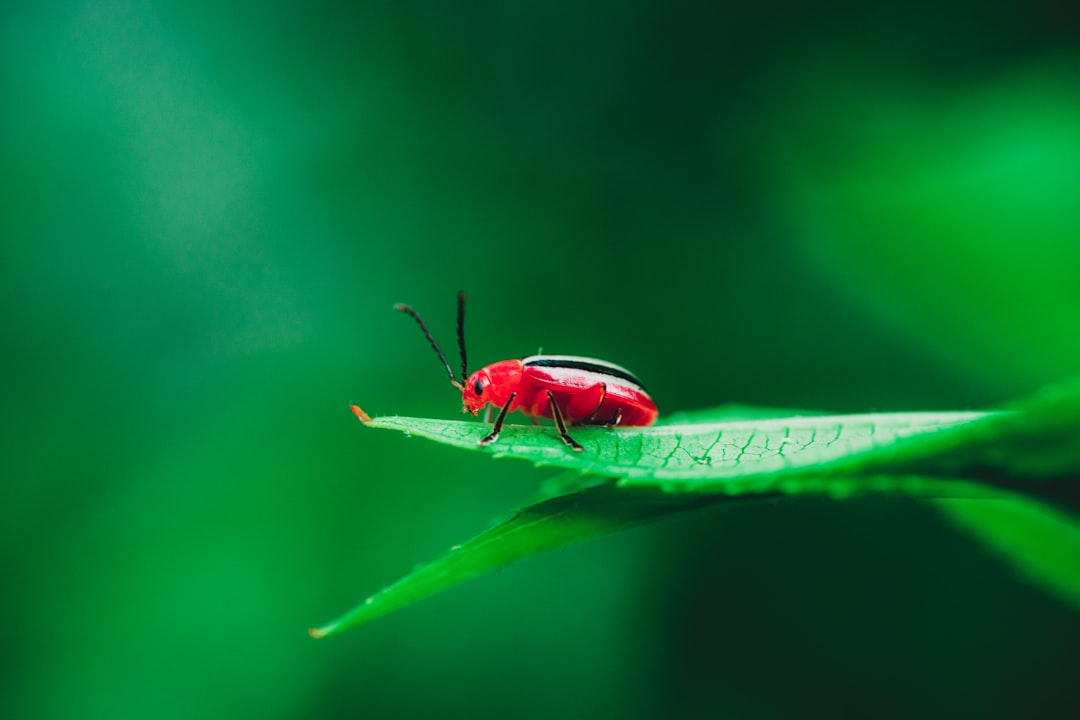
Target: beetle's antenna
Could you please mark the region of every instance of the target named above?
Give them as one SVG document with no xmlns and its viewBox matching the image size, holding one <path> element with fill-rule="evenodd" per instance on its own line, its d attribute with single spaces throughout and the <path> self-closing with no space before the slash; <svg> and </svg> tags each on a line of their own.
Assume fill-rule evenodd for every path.
<svg viewBox="0 0 1080 720">
<path fill-rule="evenodd" d="M 461 383 L 464 384 L 468 376 L 467 371 L 466 344 L 465 346 L 464 328 L 465 296 L 464 291 L 459 291 L 458 296 L 458 304 L 457 327 L 459 347 L 462 362 Z"/>
<path fill-rule="evenodd" d="M 457 380 L 449 363 L 419 313 L 410 306 L 400 303 L 395 305 L 394 309 L 408 314 L 414 318 L 420 326 L 427 339 L 444 365 L 448 373 L 452 385 L 456 388 L 462 390 L 462 383 Z"/>
</svg>

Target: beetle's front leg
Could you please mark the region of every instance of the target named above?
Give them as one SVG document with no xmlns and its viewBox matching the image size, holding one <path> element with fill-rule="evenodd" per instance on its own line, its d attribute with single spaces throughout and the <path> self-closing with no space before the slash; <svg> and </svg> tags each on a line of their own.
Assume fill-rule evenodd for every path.
<svg viewBox="0 0 1080 720">
<path fill-rule="evenodd" d="M 485 446 L 497 440 L 502 428 L 503 423 L 511 405 L 514 402 L 517 392 L 512 392 L 504 406 L 501 408 L 500 412 L 495 421 L 492 432 L 483 438 L 477 443 L 481 446 Z"/>
</svg>

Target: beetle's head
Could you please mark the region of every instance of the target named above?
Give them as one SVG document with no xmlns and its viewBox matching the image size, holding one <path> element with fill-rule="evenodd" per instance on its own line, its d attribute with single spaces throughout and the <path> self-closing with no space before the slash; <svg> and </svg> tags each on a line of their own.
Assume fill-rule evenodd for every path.
<svg viewBox="0 0 1080 720">
<path fill-rule="evenodd" d="M 462 387 L 463 411 L 476 414 L 490 402 L 500 408 L 511 400 L 511 395 L 519 390 L 523 367 L 520 360 L 507 360 L 491 364 L 469 375 Z M 510 408 L 511 412 L 518 407 L 516 403 Z"/>
<path fill-rule="evenodd" d="M 468 377 L 462 388 L 463 404 L 463 412 L 469 412 L 475 415 L 491 401 L 491 379 L 486 367 L 473 373 Z"/>
</svg>

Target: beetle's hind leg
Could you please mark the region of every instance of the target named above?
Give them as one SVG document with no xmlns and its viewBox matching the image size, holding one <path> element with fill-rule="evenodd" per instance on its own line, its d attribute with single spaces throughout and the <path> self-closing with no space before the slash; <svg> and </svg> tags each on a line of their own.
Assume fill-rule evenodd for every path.
<svg viewBox="0 0 1080 720">
<path fill-rule="evenodd" d="M 616 407 L 614 417 L 608 420 L 601 420 L 603 407 L 607 393 L 607 383 L 601 382 L 586 389 L 574 399 L 573 404 L 568 408 L 573 416 L 585 416 L 580 424 L 610 427 L 619 425 L 622 418 L 622 407 Z"/>
<path fill-rule="evenodd" d="M 595 408 L 585 418 L 582 422 L 587 425 L 597 424 L 595 421 L 600 412 L 607 393 L 606 383 L 602 382 L 598 384 L 599 390 L 599 397 L 596 401 Z M 594 386 L 587 391 L 585 395 L 594 395 L 598 393 L 593 389 L 598 386 Z"/>
<path fill-rule="evenodd" d="M 546 391 L 552 413 L 560 438 L 575 451 L 582 451 L 585 449 L 571 437 L 567 432 L 563 416 L 556 402 L 552 391 Z"/>
<path fill-rule="evenodd" d="M 607 421 L 599 420 L 607 394 L 607 383 L 599 382 L 583 389 L 570 400 L 566 408 L 566 413 L 569 418 L 582 418 L 573 424 L 592 425 L 608 425 Z"/>
</svg>

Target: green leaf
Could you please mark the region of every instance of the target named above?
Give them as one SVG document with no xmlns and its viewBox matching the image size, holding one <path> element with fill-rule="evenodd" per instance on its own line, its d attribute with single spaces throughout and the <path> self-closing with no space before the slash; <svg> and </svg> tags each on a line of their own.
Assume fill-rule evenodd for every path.
<svg viewBox="0 0 1080 720">
<path fill-rule="evenodd" d="M 309 632 L 315 638 L 327 637 L 371 621 L 477 576 L 525 557 L 583 540 L 652 522 L 671 515 L 723 503 L 737 503 L 779 496 L 781 491 L 746 493 L 737 496 L 702 494 L 674 494 L 647 487 L 621 488 L 600 478 L 565 472 L 548 482 L 548 490 L 567 489 L 583 481 L 589 485 L 577 491 L 545 499 L 515 513 L 502 523 L 459 546 L 427 565 L 419 568 L 364 601 L 337 620 Z M 868 485 L 878 491 L 939 498 L 953 496 L 966 497 L 979 494 L 978 486 L 934 478 L 879 478 L 868 478 Z"/>
<path fill-rule="evenodd" d="M 671 495 L 649 488 L 626 490 L 604 485 L 553 498 L 519 511 L 506 521 L 468 541 L 431 563 L 418 569 L 369 598 L 340 618 L 309 633 L 316 638 L 326 637 L 370 621 L 471 578 L 521 558 L 570 543 L 642 524 L 670 514 L 687 511 L 715 503 L 717 499 L 711 496 L 684 497 Z"/>
<path fill-rule="evenodd" d="M 551 427 L 506 426 L 497 442 L 480 448 L 478 441 L 488 433 L 488 426 L 477 422 L 400 417 L 370 418 L 355 409 L 368 427 L 397 430 L 465 449 L 619 479 L 623 485 L 658 486 L 670 492 L 736 493 L 774 488 L 781 483 L 809 476 L 820 477 L 895 474 L 961 477 L 997 475 L 1022 480 L 1080 475 L 1080 381 L 1047 390 L 1004 411 L 979 412 L 890 413 L 836 416 L 803 416 L 699 422 L 622 428 L 578 427 L 571 432 L 586 451 L 574 452 L 559 440 Z M 696 417 L 730 416 L 731 411 L 723 408 L 715 411 L 695 411 Z"/>
<path fill-rule="evenodd" d="M 931 502 L 959 525 L 968 530 L 1009 561 L 1027 578 L 1064 602 L 1080 610 L 1080 521 L 1077 517 L 1030 498 L 1017 497 L 1006 499 L 940 499 Z"/>
<path fill-rule="evenodd" d="M 682 491 L 736 494 L 771 489 L 784 480 L 826 473 L 846 476 L 854 470 L 873 468 L 877 454 L 892 462 L 899 460 L 887 451 L 904 439 L 972 424 L 992 417 L 991 413 L 958 413 L 920 413 L 800 417 L 655 426 L 640 428 L 573 428 L 574 438 L 585 447 L 585 452 L 574 452 L 561 442 L 552 428 L 529 426 L 506 426 L 497 442 L 481 448 L 477 442 L 489 432 L 488 426 L 476 422 L 400 417 L 375 418 L 365 423 L 370 427 L 397 430 L 469 450 L 528 460 L 538 465 L 556 466 L 596 475 L 618 477 L 624 485 L 658 486 L 669 492 Z M 907 455 L 911 459 L 918 457 L 914 447 Z"/>
<path fill-rule="evenodd" d="M 354 412 L 369 427 L 398 430 L 465 449 L 568 469 L 543 484 L 526 509 L 384 589 L 336 621 L 310 633 L 319 638 L 362 624 L 499 566 L 539 552 L 705 506 L 764 497 L 814 493 L 840 497 L 869 493 L 889 493 L 931 499 L 950 517 L 1016 564 L 1029 577 L 1080 610 L 1080 525 L 1072 515 L 1014 491 L 1075 505 L 1080 471 L 1080 382 L 1047 390 L 1004 411 L 776 417 L 777 410 L 731 407 L 694 411 L 647 428 L 573 428 L 573 434 L 586 450 L 574 453 L 559 440 L 552 428 L 509 426 L 492 446 L 477 446 L 489 427 L 480 423 L 403 417 L 371 418 L 354 406 Z"/>
</svg>

